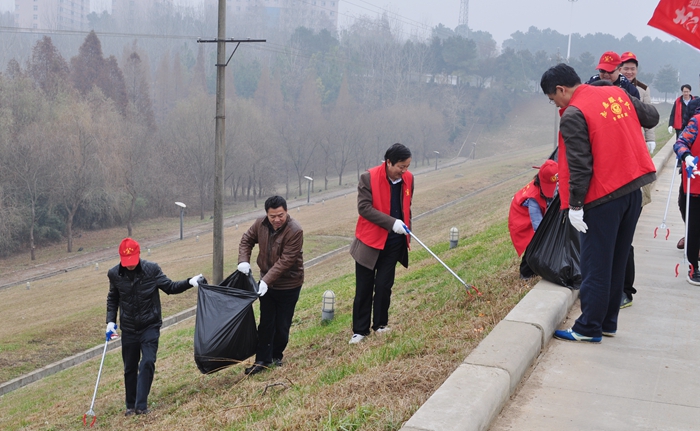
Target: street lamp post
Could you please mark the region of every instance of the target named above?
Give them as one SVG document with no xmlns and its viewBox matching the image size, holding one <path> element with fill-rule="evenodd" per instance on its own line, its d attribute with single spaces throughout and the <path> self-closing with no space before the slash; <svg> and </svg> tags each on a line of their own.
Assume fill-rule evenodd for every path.
<svg viewBox="0 0 700 431">
<path fill-rule="evenodd" d="M 313 180 L 314 179 L 308 176 L 303 177 L 308 180 L 307 185 L 307 205 L 310 201 L 310 191 L 311 183 Z"/>
<path fill-rule="evenodd" d="M 184 211 L 186 207 L 185 203 L 179 202 L 175 202 L 175 203 L 179 208 L 180 206 L 180 240 L 183 240 L 183 229 Z"/>
<path fill-rule="evenodd" d="M 439 154 L 441 154 L 437 151 L 433 151 L 435 154 L 435 170 L 437 170 L 438 166 L 438 162 Z"/>
<path fill-rule="evenodd" d="M 567 57 L 566 60 L 568 64 L 570 57 L 571 40 L 573 23 L 573 3 L 577 1 L 578 0 L 568 0 L 572 5 L 571 9 L 570 28 L 569 32 L 568 41 Z"/>
</svg>

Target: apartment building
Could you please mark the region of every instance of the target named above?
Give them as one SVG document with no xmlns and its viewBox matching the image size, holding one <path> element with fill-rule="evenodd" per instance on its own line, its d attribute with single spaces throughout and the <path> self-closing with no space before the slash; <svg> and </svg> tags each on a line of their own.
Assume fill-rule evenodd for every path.
<svg viewBox="0 0 700 431">
<path fill-rule="evenodd" d="M 42 30 L 86 30 L 88 22 L 87 16 L 90 12 L 90 0 L 15 0 L 15 8 L 14 13 L 16 25 L 20 28 Z"/>
</svg>

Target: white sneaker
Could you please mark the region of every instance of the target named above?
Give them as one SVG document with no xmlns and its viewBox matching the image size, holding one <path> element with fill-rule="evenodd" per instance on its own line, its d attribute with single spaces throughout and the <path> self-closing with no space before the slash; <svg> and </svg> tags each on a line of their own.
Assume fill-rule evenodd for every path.
<svg viewBox="0 0 700 431">
<path fill-rule="evenodd" d="M 379 334 L 384 333 L 391 331 L 391 328 L 387 326 L 383 326 L 383 327 L 378 328 L 375 332 Z"/>
<path fill-rule="evenodd" d="M 353 335 L 350 341 L 349 340 L 349 344 L 356 344 L 362 341 L 365 337 L 365 336 L 358 334 L 353 334 Z"/>
</svg>

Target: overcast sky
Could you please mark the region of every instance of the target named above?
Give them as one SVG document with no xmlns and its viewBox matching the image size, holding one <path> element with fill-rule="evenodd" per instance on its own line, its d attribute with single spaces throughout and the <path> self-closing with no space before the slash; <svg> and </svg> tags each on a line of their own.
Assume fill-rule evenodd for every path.
<svg viewBox="0 0 700 431">
<path fill-rule="evenodd" d="M 517 30 L 526 31 L 531 25 L 541 29 L 550 28 L 564 34 L 571 32 L 583 34 L 600 32 L 612 34 L 618 38 L 630 33 L 639 38 L 646 36 L 668 40 L 673 39 L 664 33 L 647 25 L 659 0 L 578 0 L 574 1 L 566 0 L 469 0 L 469 27 L 474 30 L 482 30 L 490 32 L 499 44 Z M 407 34 L 424 29 L 423 33 L 440 23 L 450 28 L 456 27 L 459 22 L 461 0 L 339 0 L 339 23 L 341 27 L 349 25 L 359 15 L 369 15 L 373 17 L 385 10 L 395 15 Z M 0 10 L 14 10 L 14 0 L 0 0 Z M 93 10 L 102 5 L 111 3 L 111 0 L 91 0 Z M 184 3 L 199 4 L 203 0 L 175 0 Z"/>
<path fill-rule="evenodd" d="M 570 30 L 582 34 L 601 32 L 621 37 L 630 32 L 639 39 L 645 36 L 658 37 L 664 40 L 672 40 L 671 36 L 647 25 L 659 0 L 578 0 L 574 2 L 566 0 L 469 0 L 469 27 L 474 30 L 482 30 L 490 32 L 499 44 L 517 30 L 525 32 L 531 25 L 541 29 L 550 28 L 564 34 L 568 34 Z M 461 0 L 340 0 L 340 26 L 352 21 L 354 17 L 362 14 L 375 15 L 383 9 L 400 15 L 405 31 L 410 32 L 411 28 L 420 28 L 420 24 L 432 27 L 440 23 L 450 28 L 458 26 Z"/>
</svg>

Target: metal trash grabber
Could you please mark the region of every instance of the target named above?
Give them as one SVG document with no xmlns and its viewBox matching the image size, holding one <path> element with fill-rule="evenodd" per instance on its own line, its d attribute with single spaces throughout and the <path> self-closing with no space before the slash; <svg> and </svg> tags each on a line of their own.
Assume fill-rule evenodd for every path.
<svg viewBox="0 0 700 431">
<path fill-rule="evenodd" d="M 675 182 L 676 169 L 678 168 L 680 160 L 678 158 L 674 167 L 672 179 L 668 195 L 667 202 L 664 215 L 662 222 L 659 226 L 655 228 L 654 233 L 654 238 L 658 237 L 657 236 L 657 231 L 660 229 L 666 229 L 666 235 L 665 239 L 667 240 L 670 234 L 670 230 L 665 223 L 667 219 L 668 210 L 673 190 L 674 180 Z"/>
<path fill-rule="evenodd" d="M 409 235 L 413 238 L 426 250 L 439 262 L 460 282 L 464 285 L 467 290 L 467 292 L 471 297 L 470 289 L 474 289 L 477 293 L 478 296 L 481 296 L 481 292 L 474 286 L 466 283 L 433 252 L 418 238 L 415 235 L 404 223 L 403 227 Z"/>
<path fill-rule="evenodd" d="M 91 427 L 95 424 L 96 420 L 96 415 L 93 410 L 97 392 L 102 370 L 105 357 L 106 356 L 107 346 L 109 342 L 112 338 L 112 336 L 117 334 L 107 334 L 102 356 L 99 369 L 91 404 L 89 410 L 84 414 L 83 418 L 83 422 L 84 426 L 87 426 L 87 417 L 92 416 L 93 418 L 89 426 Z"/>
<path fill-rule="evenodd" d="M 690 192 L 691 178 L 694 173 L 693 168 L 689 166 L 686 167 L 687 176 L 686 199 L 685 236 L 686 240 L 684 243 L 683 264 L 688 267 L 690 271 L 694 271 L 693 266 L 689 262 L 687 257 L 688 237 L 689 214 L 690 196 Z M 676 277 L 678 277 L 679 273 L 679 268 L 680 264 L 677 264 L 675 269 Z M 698 157 L 694 157 L 693 163 L 697 165 L 698 161 Z"/>
</svg>

